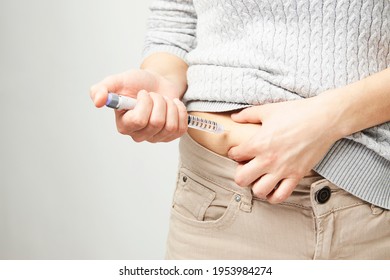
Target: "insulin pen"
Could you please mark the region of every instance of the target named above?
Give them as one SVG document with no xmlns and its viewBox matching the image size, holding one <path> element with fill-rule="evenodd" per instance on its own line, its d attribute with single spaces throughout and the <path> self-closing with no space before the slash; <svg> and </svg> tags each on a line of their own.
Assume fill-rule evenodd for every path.
<svg viewBox="0 0 390 280">
<path fill-rule="evenodd" d="M 188 115 L 188 127 L 207 132 L 211 133 L 218 134 L 224 133 L 225 129 L 222 125 L 214 121 L 192 115 Z M 134 108 L 137 102 L 136 99 L 129 97 L 116 94 L 109 92 L 107 101 L 105 106 L 118 110 L 130 110 Z"/>
</svg>

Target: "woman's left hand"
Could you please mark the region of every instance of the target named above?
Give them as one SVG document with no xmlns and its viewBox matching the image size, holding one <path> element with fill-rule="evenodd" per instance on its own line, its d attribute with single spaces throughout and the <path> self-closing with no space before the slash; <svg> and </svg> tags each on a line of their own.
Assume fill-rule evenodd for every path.
<svg viewBox="0 0 390 280">
<path fill-rule="evenodd" d="M 261 124 L 257 133 L 249 140 L 229 150 L 228 157 L 239 162 L 235 177 L 236 184 L 243 187 L 252 185 L 253 194 L 257 197 L 266 199 L 271 203 L 281 203 L 289 197 L 300 180 L 322 159 L 333 144 L 341 137 L 336 129 L 337 119 L 335 108 L 330 108 L 322 103 L 320 96 L 313 98 L 269 104 L 247 108 L 236 114 L 231 115 L 233 120 L 240 123 L 254 123 Z"/>
</svg>

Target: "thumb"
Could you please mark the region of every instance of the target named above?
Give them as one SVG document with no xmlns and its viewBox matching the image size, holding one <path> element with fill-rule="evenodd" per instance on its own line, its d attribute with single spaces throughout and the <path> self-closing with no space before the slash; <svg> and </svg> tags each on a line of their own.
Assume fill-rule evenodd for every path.
<svg viewBox="0 0 390 280">
<path fill-rule="evenodd" d="M 107 88 L 97 85 L 93 86 L 92 86 L 90 90 L 90 96 L 95 106 L 99 108 L 104 106 L 106 104 L 108 92 Z"/>
<path fill-rule="evenodd" d="M 141 88 L 140 88 L 143 84 L 143 80 L 140 79 L 139 78 L 141 71 L 137 70 L 130 70 L 125 72 L 108 76 L 101 81 L 94 85 L 90 89 L 90 96 L 92 100 L 96 107 L 103 107 L 106 103 L 109 92 L 120 94 L 128 95 L 135 98 L 137 93 Z M 138 82 L 141 80 L 142 82 Z"/>
<path fill-rule="evenodd" d="M 263 108 L 264 104 L 260 106 L 254 106 L 244 109 L 241 111 L 237 113 L 232 114 L 231 117 L 233 121 L 240 123 L 261 123 L 262 121 L 264 112 Z"/>
</svg>

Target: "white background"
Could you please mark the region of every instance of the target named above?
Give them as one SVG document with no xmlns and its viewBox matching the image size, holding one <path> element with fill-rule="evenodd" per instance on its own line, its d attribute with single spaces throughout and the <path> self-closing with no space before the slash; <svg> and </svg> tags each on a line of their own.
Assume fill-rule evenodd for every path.
<svg viewBox="0 0 390 280">
<path fill-rule="evenodd" d="M 113 111 L 107 108 L 95 109 L 89 97 L 89 87 L 107 75 L 139 67 L 150 1 L 102 0 L 35 0 L 0 0 L 0 7 L 0 145 L 0 259 L 163 259 L 164 255 L 171 199 L 175 183 L 178 160 L 177 141 L 167 144 L 134 143 L 131 138 L 119 134 L 116 129 Z"/>
</svg>

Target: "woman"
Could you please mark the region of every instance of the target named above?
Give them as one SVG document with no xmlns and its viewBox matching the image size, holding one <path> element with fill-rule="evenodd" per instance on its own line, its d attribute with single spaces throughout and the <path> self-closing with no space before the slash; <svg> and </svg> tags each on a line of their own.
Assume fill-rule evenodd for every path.
<svg viewBox="0 0 390 280">
<path fill-rule="evenodd" d="M 91 88 L 91 96 L 97 108 L 104 106 L 109 91 L 138 98 L 138 103 L 134 111 L 116 111 L 118 132 L 131 136 L 135 141 L 164 142 L 181 137 L 180 145 L 181 163 L 173 205 L 168 243 L 167 258 L 180 259 L 216 258 L 223 259 L 390 259 L 390 85 L 390 1 L 327 1 L 323 0 L 267 1 L 245 0 L 234 1 L 176 0 L 159 0 L 152 3 L 145 49 L 145 58 L 140 69 L 108 77 Z M 187 129 L 187 112 L 222 123 L 229 130 L 220 136 Z"/>
</svg>

